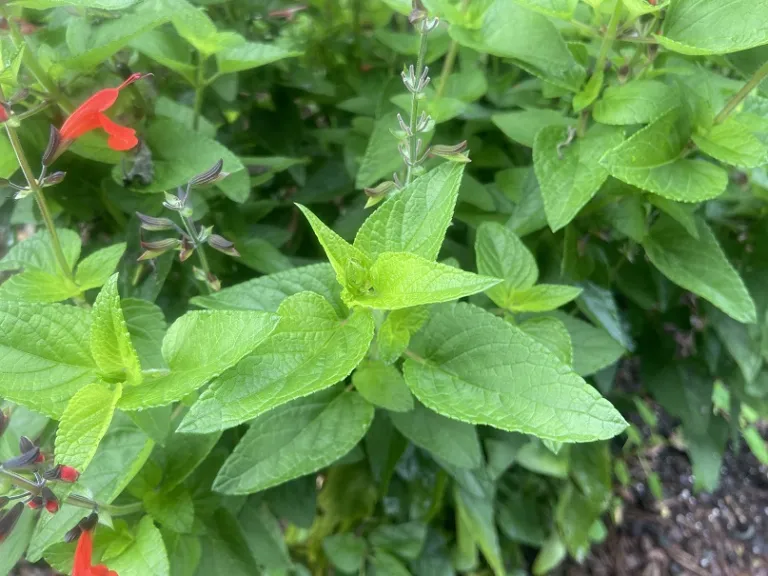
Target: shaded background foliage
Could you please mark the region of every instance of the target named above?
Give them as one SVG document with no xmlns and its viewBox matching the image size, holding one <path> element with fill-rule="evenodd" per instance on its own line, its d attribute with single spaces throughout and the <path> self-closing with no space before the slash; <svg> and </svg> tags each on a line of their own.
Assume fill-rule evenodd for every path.
<svg viewBox="0 0 768 576">
<path fill-rule="evenodd" d="M 396 365 L 366 359 L 346 382 L 361 394 L 345 395 L 341 384 L 226 431 L 211 423 L 220 415 L 192 393 L 172 408 L 126 394 L 85 466 L 83 483 L 98 502 L 141 502 L 144 514 L 118 516 L 98 529 L 96 554 L 121 574 L 315 573 L 373 571 L 378 574 L 545 573 L 570 558 L 581 561 L 622 516 L 621 490 L 639 475 L 656 501 L 663 501 L 664 486 L 647 461 L 660 450 L 684 450 L 693 465 L 692 489 L 711 491 L 717 486 L 723 452 L 729 439 L 768 463 L 759 422 L 766 415 L 765 222 L 768 97 L 762 82 L 768 57 L 768 7 L 756 0 L 721 2 L 622 0 L 423 0 L 442 25 L 429 34 L 425 59 L 433 78 L 422 105 L 437 123 L 431 143 L 467 142 L 470 154 L 439 260 L 507 280 L 514 288 L 468 299 L 543 338 L 565 363 L 601 391 L 632 422 L 626 432 L 610 441 L 567 444 L 447 419 L 413 400 Z M 77 259 L 124 241 L 124 253 L 114 253 L 85 297 L 96 309 L 96 289 L 117 300 L 143 369 L 187 369 L 180 357 L 204 354 L 218 336 L 243 341 L 244 330 L 257 339 L 256 315 L 205 327 L 166 350 L 167 326 L 193 308 L 278 311 L 300 326 L 316 302 L 291 300 L 293 312 L 281 305 L 292 284 L 322 294 L 324 319 L 336 322 L 347 309 L 329 267 L 295 270 L 326 259 L 296 203 L 304 205 L 349 243 L 368 215 L 366 190 L 403 168 L 393 131 L 411 103 L 398 74 L 418 57 L 419 37 L 408 21 L 410 0 L 200 2 L 111 0 L 68 2 L 27 0 L 3 6 L 2 58 L 8 86 L 34 89 L 13 110 L 35 110 L 18 128 L 28 157 L 38 159 L 47 145 L 49 124 L 60 125 L 76 103 L 138 70 L 154 76 L 125 90 L 111 117 L 138 130 L 140 148 L 123 155 L 109 149 L 97 133 L 81 138 L 55 163 L 67 179 L 46 193 L 63 236 Z M 239 259 L 207 249 L 210 266 L 224 289 L 211 295 L 204 281 L 171 253 L 140 263 L 140 223 L 135 212 L 167 217 L 161 192 L 174 190 L 221 159 L 229 177 L 189 196 L 195 220 L 234 241 Z M 272 460 L 247 476 L 236 469 L 241 452 L 247 462 L 283 449 L 275 440 L 249 444 L 259 429 L 293 431 L 322 414 L 335 430 L 320 474 L 280 477 Z M 59 541 L 81 512 L 66 509 L 50 520 L 25 511 L 0 564 L 7 571 L 23 553 L 67 571 L 73 549 Z M 52 450 L 60 406 L 10 396 L 18 405 L 0 447 L 3 461 L 14 455 L 19 434 L 26 434 Z M 0 213 L 6 247 L 15 246 L 41 222 L 31 196 L 16 201 L 6 186 Z M 26 270 L 0 287 L 2 300 L 36 300 L 59 273 L 53 261 L 43 264 L 44 281 L 16 288 Z M 518 299 L 533 286 L 568 285 L 582 290 L 544 309 Z M 0 139 L 0 177 L 10 178 L 18 168 L 8 140 Z M 369 422 L 364 440 L 344 443 L 345 425 Z M 483 258 L 483 243 L 505 245 L 513 256 Z M 340 357 L 334 382 L 345 379 L 358 362 Z M 224 371 L 252 351 L 246 350 L 210 370 Z M 278 342 L 263 355 L 290 361 Z M 376 382 L 400 382 L 383 395 Z M 673 418 L 659 423 L 657 404 Z M 28 46 L 22 55 L 15 47 L 20 34 Z M 416 346 L 429 347 L 428 335 L 415 338 Z M 20 268 L 9 255 L 2 270 Z M 424 323 L 416 317 L 404 340 Z M 430 157 L 427 170 L 444 162 Z"/>
</svg>

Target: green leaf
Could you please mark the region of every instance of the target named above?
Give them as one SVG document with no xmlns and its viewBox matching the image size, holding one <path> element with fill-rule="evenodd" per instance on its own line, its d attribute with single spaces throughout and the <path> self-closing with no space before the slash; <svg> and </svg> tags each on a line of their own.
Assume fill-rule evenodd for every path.
<svg viewBox="0 0 768 576">
<path fill-rule="evenodd" d="M 763 360 L 761 353 L 761 340 L 758 326 L 748 326 L 738 322 L 716 309 L 710 309 L 707 315 L 708 322 L 714 329 L 722 343 L 738 365 L 747 384 L 753 382 L 762 368 Z"/>
<path fill-rule="evenodd" d="M 12 147 L 5 133 L 0 133 L 0 178 L 9 178 L 19 169 L 19 165 Z"/>
<path fill-rule="evenodd" d="M 196 574 L 201 575 L 251 576 L 259 572 L 241 528 L 235 517 L 227 509 L 221 508 L 214 512 L 213 516 L 206 523 L 206 536 L 203 540 L 203 548 L 200 565 Z"/>
<path fill-rule="evenodd" d="M 366 555 L 366 543 L 364 539 L 352 533 L 343 533 L 339 534 L 334 534 L 323 539 L 323 550 L 331 563 L 335 567 L 342 572 L 351 574 L 356 573 L 360 570 Z"/>
<path fill-rule="evenodd" d="M 543 312 L 553 310 L 562 306 L 578 297 L 582 292 L 582 288 L 573 286 L 561 285 L 540 284 L 527 289 L 515 292 L 514 296 L 508 307 L 509 310 L 519 312 Z"/>
<path fill-rule="evenodd" d="M 3 540 L 3 553 L 0 557 L 0 573 L 11 574 L 19 561 L 23 557 L 31 538 L 35 525 L 36 515 L 33 510 L 25 508 L 15 526 L 9 535 Z"/>
<path fill-rule="evenodd" d="M 369 541 L 371 545 L 379 549 L 385 549 L 402 558 L 412 560 L 418 558 L 423 548 L 427 534 L 427 527 L 423 522 L 412 521 L 401 524 L 388 524 L 380 525 L 369 534 Z"/>
<path fill-rule="evenodd" d="M 633 18 L 646 14 L 659 12 L 662 9 L 667 7 L 671 0 L 658 0 L 655 4 L 651 4 L 648 0 L 622 0 L 625 7 L 630 13 Z"/>
<path fill-rule="evenodd" d="M 214 485 L 214 490 L 228 494 L 246 494 L 260 491 L 297 477 L 317 471 L 333 462 L 351 450 L 362 438 L 370 425 L 374 414 L 374 408 L 355 392 L 343 392 L 339 394 L 337 390 L 330 390 L 293 401 L 255 419 L 247 432 L 219 472 Z"/>
<path fill-rule="evenodd" d="M 555 26 L 544 16 L 507 0 L 495 0 L 486 11 L 480 29 L 471 29 L 453 25 L 449 31 L 452 38 L 462 45 L 477 51 L 510 59 L 529 72 L 558 86 L 574 91 L 580 88 L 585 76 L 585 71 L 575 60 Z"/>
<path fill-rule="evenodd" d="M 539 182 L 548 223 L 553 232 L 567 225 L 594 196 L 608 177 L 608 171 L 598 163 L 605 153 L 622 143 L 623 137 L 621 130 L 596 126 L 588 131 L 584 137 L 576 139 L 569 144 L 565 144 L 569 138 L 568 129 L 564 127 L 548 126 L 539 131 L 534 141 L 533 152 L 535 172 Z"/>
<path fill-rule="evenodd" d="M 679 105 L 679 97 L 675 89 L 659 81 L 653 80 L 634 80 L 627 83 L 606 88 L 602 98 L 594 105 L 593 116 L 596 121 L 604 124 L 619 125 L 627 125 L 648 123 L 655 120 Z"/>
<path fill-rule="evenodd" d="M 535 473 L 556 478 L 564 479 L 568 477 L 568 468 L 569 460 L 567 454 L 563 452 L 556 454 L 547 448 L 544 443 L 537 440 L 532 440 L 518 451 L 516 457 L 516 462 L 521 466 Z"/>
<path fill-rule="evenodd" d="M 167 330 L 167 326 L 163 312 L 158 306 L 149 301 L 133 298 L 121 299 L 121 306 L 127 329 L 143 370 L 155 370 L 167 368 L 161 349 L 163 339 Z"/>
<path fill-rule="evenodd" d="M 289 258 L 283 254 L 271 243 L 261 238 L 255 237 L 236 241 L 236 248 L 241 255 L 238 261 L 262 274 L 273 274 L 293 268 L 293 264 Z"/>
<path fill-rule="evenodd" d="M 559 126 L 563 127 L 574 126 L 576 121 L 572 118 L 564 117 L 560 111 L 548 109 L 527 109 L 529 110 L 500 113 L 491 116 L 492 122 L 510 139 L 530 148 L 534 147 L 534 140 L 539 131 L 548 126 Z"/>
<path fill-rule="evenodd" d="M 145 510 L 153 519 L 164 527 L 177 533 L 188 533 L 192 531 L 195 513 L 192 497 L 186 487 L 178 487 L 171 491 L 148 492 L 144 495 L 143 502 Z"/>
<path fill-rule="evenodd" d="M 499 283 L 499 279 L 477 275 L 449 266 L 430 261 L 414 254 L 388 252 L 380 255 L 370 270 L 370 281 L 373 291 L 356 297 L 352 304 L 380 309 L 398 309 L 453 300 L 483 291 Z"/>
<path fill-rule="evenodd" d="M 611 404 L 604 399 L 546 348 L 517 328 L 485 311 L 467 304 L 451 304 L 434 309 L 429 321 L 409 347 L 412 352 L 404 365 L 405 379 L 415 396 L 426 405 L 441 414 L 474 424 L 484 424 L 511 431 L 519 431 L 556 441 L 585 442 L 613 437 L 626 427 L 624 420 Z"/>
<path fill-rule="evenodd" d="M 58 419 L 64 411 L 67 402 L 80 388 L 96 379 L 96 368 L 89 347 L 89 315 L 84 309 L 58 304 L 41 304 L 0 301 L 0 397 L 31 408 L 48 416 Z"/>
<path fill-rule="evenodd" d="M 376 340 L 379 359 L 387 364 L 392 364 L 400 357 L 407 347 L 412 335 L 417 332 L 430 316 L 427 307 L 412 307 L 391 311 L 379 328 Z"/>
<path fill-rule="evenodd" d="M 392 555 L 380 550 L 376 550 L 371 563 L 373 567 L 376 576 L 409 576 L 410 573 L 407 569 L 397 558 Z"/>
<path fill-rule="evenodd" d="M 221 437 L 220 433 L 189 435 L 176 431 L 168 439 L 165 450 L 166 458 L 163 470 L 163 488 L 169 492 L 186 480 L 209 455 Z"/>
<path fill-rule="evenodd" d="M 692 202 L 707 200 L 720 195 L 725 190 L 728 178 L 725 170 L 708 162 L 697 160 L 681 159 L 680 156 L 687 139 L 687 134 L 678 128 L 679 113 L 674 110 L 634 134 L 628 139 L 605 155 L 600 162 L 613 176 L 624 182 L 675 201 Z"/>
<path fill-rule="evenodd" d="M 217 310 L 189 312 L 177 320 L 169 329 L 163 341 L 162 350 L 163 357 L 170 369 L 170 373 L 153 379 L 145 378 L 142 385 L 126 389 L 119 405 L 123 410 L 135 410 L 150 407 L 167 405 L 184 397 L 233 366 L 254 349 L 273 331 L 279 319 L 275 314 L 262 312 Z"/>
<path fill-rule="evenodd" d="M 537 555 L 533 565 L 533 574 L 537 576 L 548 574 L 559 565 L 567 557 L 567 551 L 565 546 L 558 534 L 554 530 Z"/>
<path fill-rule="evenodd" d="M 693 237 L 699 239 L 697 223 L 697 219 L 695 213 L 697 206 L 679 202 L 675 202 L 659 196 L 651 195 L 647 197 L 650 203 L 675 220 L 684 227 L 687 232 Z"/>
<path fill-rule="evenodd" d="M 38 10 L 63 6 L 75 6 L 81 8 L 92 8 L 100 10 L 113 11 L 124 10 L 138 3 L 139 0 L 15 0 L 14 4 L 18 6 L 22 6 Z"/>
<path fill-rule="evenodd" d="M 545 346 L 558 357 L 560 361 L 569 366 L 573 365 L 573 347 L 570 335 L 565 325 L 558 319 L 551 317 L 539 317 L 529 319 L 519 325 L 520 329 L 533 338 Z"/>
<path fill-rule="evenodd" d="M 136 532 L 134 541 L 129 548 L 117 558 L 110 560 L 109 568 L 122 576 L 170 576 L 170 569 L 168 557 L 161 533 L 155 526 L 150 516 L 144 516 L 139 523 Z"/>
<path fill-rule="evenodd" d="M 99 287 L 105 284 L 116 268 L 126 249 L 126 243 L 117 243 L 90 254 L 79 263 L 75 275 L 75 283 L 80 287 L 81 291 Z"/>
<path fill-rule="evenodd" d="M 224 49 L 216 53 L 219 74 L 228 74 L 260 67 L 283 59 L 302 55 L 301 51 L 290 50 L 278 45 L 252 42 L 246 43 Z"/>
<path fill-rule="evenodd" d="M 144 465 L 148 458 L 154 445 L 152 441 L 125 416 L 117 412 L 114 417 L 109 430 L 100 444 L 95 456 L 90 465 L 80 477 L 78 483 L 78 490 L 90 495 L 94 500 L 106 504 L 112 503 Z M 30 562 L 37 562 L 48 547 L 63 540 L 64 534 L 83 518 L 83 509 L 73 506 L 63 506 L 56 515 L 41 516 L 38 522 L 26 556 Z"/>
<path fill-rule="evenodd" d="M 376 406 L 395 412 L 406 412 L 413 409 L 413 398 L 399 370 L 393 366 L 374 360 L 367 360 L 359 365 L 352 378 L 352 382 L 356 390 L 368 401 Z"/>
<path fill-rule="evenodd" d="M 131 47 L 161 65 L 179 74 L 192 86 L 196 81 L 197 66 L 191 62 L 189 46 L 170 28 L 163 27 L 149 30 L 130 42 Z M 184 122 L 179 116 L 169 113 L 172 105 L 167 102 L 176 103 L 161 95 L 156 102 L 155 112 L 160 115 L 167 116 L 175 119 L 188 127 L 192 129 L 192 122 Z M 200 118 L 201 131 L 208 136 L 215 136 L 215 128 L 206 130 L 207 120 Z M 178 107 L 173 108 L 178 111 Z"/>
<path fill-rule="evenodd" d="M 107 377 L 126 380 L 131 385 L 140 384 L 142 379 L 141 368 L 137 353 L 133 346 L 123 313 L 117 287 L 118 274 L 114 274 L 109 279 L 100 292 L 93 306 L 91 326 L 91 353 L 101 373 Z"/>
<path fill-rule="evenodd" d="M 531 9 L 556 18 L 566 19 L 570 19 L 574 12 L 579 0 L 513 0 L 516 2 Z"/>
<path fill-rule="evenodd" d="M 261 277 L 229 287 L 208 296 L 195 296 L 191 301 L 194 305 L 214 309 L 257 310 L 275 312 L 283 301 L 288 297 L 303 291 L 310 291 L 321 295 L 331 304 L 339 315 L 346 315 L 347 309 L 341 299 L 341 288 L 335 277 L 333 268 L 327 263 L 301 267 Z"/>
<path fill-rule="evenodd" d="M 464 169 L 464 164 L 446 163 L 418 178 L 403 189 L 392 194 L 360 227 L 353 245 L 374 259 L 385 252 L 410 252 L 429 260 L 436 260 L 452 217 Z"/>
<path fill-rule="evenodd" d="M 573 101 L 573 107 L 575 112 L 579 112 L 593 103 L 598 97 L 603 86 L 604 78 L 604 70 L 597 70 L 589 79 L 583 89 L 574 96 Z"/>
<path fill-rule="evenodd" d="M 553 317 L 562 322 L 568 330 L 573 347 L 573 368 L 576 373 L 584 377 L 592 374 L 614 363 L 625 353 L 625 349 L 606 331 L 562 312 L 554 312 Z"/>
<path fill-rule="evenodd" d="M 278 310 L 280 322 L 272 335 L 234 368 L 221 375 L 201 396 L 182 422 L 179 431 L 197 433 L 225 429 L 249 420 L 292 400 L 329 387 L 348 376 L 364 357 L 373 337 L 374 323 L 370 311 L 358 310 L 345 319 L 340 319 L 327 301 L 320 295 L 303 291 L 286 299 Z"/>
<path fill-rule="evenodd" d="M 222 158 L 224 162 L 223 170 L 230 174 L 215 185 L 231 200 L 242 203 L 250 196 L 250 185 L 248 172 L 239 158 L 220 143 L 170 118 L 158 116 L 149 125 L 145 137 L 153 155 L 154 178 L 151 184 L 136 189 L 142 193 L 163 192 L 184 185 L 195 176 L 208 170 Z M 123 174 L 120 166 L 116 166 L 113 172 L 113 179 L 122 184 Z"/>
<path fill-rule="evenodd" d="M 736 320 L 745 323 L 753 323 L 757 321 L 755 305 L 741 278 L 727 259 L 712 231 L 702 220 L 697 220 L 699 240 L 691 237 L 682 227 L 669 217 L 662 216 L 651 228 L 643 246 L 650 261 L 671 281 L 707 300 Z"/>
<path fill-rule="evenodd" d="M 476 429 L 474 426 L 445 417 L 426 408 L 421 403 L 416 403 L 414 409 L 408 412 L 400 413 L 390 413 L 390 418 L 396 429 L 414 444 L 447 462 L 460 468 L 477 468 L 483 464 L 483 457 Z"/>
<path fill-rule="evenodd" d="M 261 495 L 248 498 L 245 505 L 239 513 L 238 520 L 253 557 L 266 572 L 291 570 L 292 564 L 287 544 L 283 534 L 284 527 L 271 512 Z"/>
<path fill-rule="evenodd" d="M 508 308 L 513 300 L 516 292 L 530 288 L 535 285 L 538 278 L 538 267 L 533 255 L 519 238 L 510 230 L 506 227 L 494 222 L 485 222 L 478 227 L 475 248 L 478 270 L 480 274 L 493 277 L 502 278 L 503 282 L 487 290 L 488 295 L 499 307 Z"/>
<path fill-rule="evenodd" d="M 501 576 L 505 574 L 504 565 L 494 515 L 493 495 L 487 481 L 477 481 L 477 488 L 471 491 L 465 486 L 456 483 L 454 490 L 454 499 L 457 509 L 458 520 L 465 525 L 491 567 L 496 576 Z"/>
<path fill-rule="evenodd" d="M 393 173 L 402 169 L 403 161 L 397 148 L 397 141 L 390 131 L 397 128 L 398 124 L 396 112 L 390 112 L 375 121 L 372 132 L 359 168 L 356 175 L 355 188 L 360 189 L 371 187 L 378 183 L 381 179 L 391 178 Z"/>
<path fill-rule="evenodd" d="M 361 288 L 364 281 L 360 279 L 359 275 L 364 273 L 371 265 L 371 259 L 365 252 L 347 242 L 327 226 L 307 208 L 297 204 L 298 208 L 303 212 L 325 252 L 335 272 L 339 283 L 348 290 L 355 291 Z"/>
<path fill-rule="evenodd" d="M 768 147 L 758 139 L 744 122 L 737 117 L 731 116 L 721 123 L 693 134 L 692 139 L 703 152 L 716 159 L 728 164 L 741 167 L 752 168 L 765 164 L 768 158 Z"/>
<path fill-rule="evenodd" d="M 678 0 L 671 3 L 666 12 L 662 33 L 654 37 L 667 49 L 689 55 L 724 54 L 748 49 L 768 43 L 768 5 L 750 0 L 735 0 L 725 3 L 696 0 Z"/>
<path fill-rule="evenodd" d="M 164 1 L 138 4 L 134 12 L 121 14 L 117 19 L 107 19 L 97 26 L 93 26 L 82 50 L 72 54 L 71 57 L 56 64 L 60 70 L 77 70 L 86 71 L 91 70 L 110 58 L 136 38 L 168 21 L 172 13 Z"/>
<path fill-rule="evenodd" d="M 118 383 L 112 391 L 102 383 L 92 383 L 82 388 L 70 399 L 60 421 L 56 436 L 55 447 L 56 463 L 69 466 L 81 473 L 85 471 L 92 460 L 102 439 L 109 428 L 118 401 L 122 393 L 122 386 Z"/>
<path fill-rule="evenodd" d="M 9 86 L 14 86 L 17 84 L 17 80 L 25 49 L 25 45 L 21 45 L 21 47 L 14 52 L 10 59 L 0 58 L 0 65 L 3 65 L 0 69 L 0 83 Z"/>
<path fill-rule="evenodd" d="M 0 299 L 36 302 L 58 302 L 78 295 L 82 291 L 63 272 L 58 263 L 49 233 L 45 230 L 41 230 L 31 237 L 13 246 L 0 262 L 0 270 L 21 270 L 21 272 L 10 277 L 0 285 Z M 66 229 L 56 229 L 60 244 L 70 270 L 73 268 L 79 256 L 81 247 L 80 237 L 73 231 Z"/>
</svg>

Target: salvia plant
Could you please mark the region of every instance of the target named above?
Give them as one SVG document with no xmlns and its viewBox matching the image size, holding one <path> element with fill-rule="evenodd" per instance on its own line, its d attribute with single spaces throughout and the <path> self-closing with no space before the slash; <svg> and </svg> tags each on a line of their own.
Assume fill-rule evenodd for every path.
<svg viewBox="0 0 768 576">
<path fill-rule="evenodd" d="M 207 576 L 264 574 L 543 574 L 586 558 L 592 545 L 623 520 L 617 488 L 631 481 L 628 461 L 639 460 L 656 499 L 664 497 L 647 454 L 642 422 L 650 425 L 656 440 L 687 451 L 697 489 L 713 491 L 726 445 L 742 443 L 768 464 L 760 422 L 768 414 L 768 4 L 762 0 L 0 0 L 0 573 L 10 573 L 21 558 L 76 576 Z M 652 406 L 671 416 L 673 433 L 664 439 L 656 431 Z"/>
</svg>

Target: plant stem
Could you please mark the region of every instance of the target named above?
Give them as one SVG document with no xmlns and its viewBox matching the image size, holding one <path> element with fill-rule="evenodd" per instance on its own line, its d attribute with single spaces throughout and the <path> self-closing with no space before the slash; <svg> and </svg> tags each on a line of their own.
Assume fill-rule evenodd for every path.
<svg viewBox="0 0 768 576">
<path fill-rule="evenodd" d="M 749 94 L 755 88 L 768 76 L 768 61 L 758 69 L 750 79 L 731 99 L 717 116 L 714 120 L 714 124 L 722 123 L 733 111 Z"/>
<path fill-rule="evenodd" d="M 203 101 L 203 95 L 206 85 L 204 77 L 204 69 L 207 58 L 202 53 L 198 53 L 198 61 L 195 88 L 195 96 L 193 116 L 193 130 L 197 131 L 199 127 Z"/>
<path fill-rule="evenodd" d="M 416 147 L 418 138 L 415 133 L 418 119 L 418 93 L 412 93 L 411 107 L 409 125 L 411 134 L 409 144 L 409 149 L 410 161 L 407 167 L 405 184 L 408 185 L 412 180 L 412 164 L 415 160 L 417 155 Z M 415 74 L 417 81 L 423 73 L 427 46 L 427 33 L 421 31 L 420 36 L 420 42 Z"/>
<path fill-rule="evenodd" d="M 593 75 L 604 69 L 608 54 L 616 36 L 623 5 L 622 1 L 617 1 L 609 22 L 607 30 L 602 42 L 593 74 Z"/>
<path fill-rule="evenodd" d="M 211 277 L 210 267 L 206 256 L 204 252 L 204 246 L 199 241 L 195 226 L 193 222 L 188 218 L 182 215 L 181 219 L 187 233 L 193 241 L 202 268 L 205 273 L 207 278 Z M 209 293 L 213 293 L 207 281 L 204 284 Z"/>
<path fill-rule="evenodd" d="M 32 50 L 27 45 L 23 55 L 23 62 L 35 78 L 56 101 L 65 113 L 70 114 L 74 111 L 75 107 L 68 97 L 64 95 L 56 84 L 47 74 L 43 69 Z M 26 44 L 17 24 L 9 15 L 5 8 L 0 8 L 0 14 L 8 24 L 11 37 L 15 48 L 19 49 Z"/>
<path fill-rule="evenodd" d="M 452 40 L 441 74 L 440 80 L 436 92 L 436 98 L 439 98 L 443 95 L 448 78 L 452 72 L 458 52 L 458 42 Z M 468 6 L 470 0 L 463 0 L 459 10 L 462 14 Z"/>
<path fill-rule="evenodd" d="M 15 129 L 11 125 L 11 118 L 5 124 L 7 134 L 29 188 L 33 193 L 38 206 L 46 226 L 50 235 L 56 259 L 66 278 L 73 279 L 72 271 L 63 252 L 59 238 L 50 212 L 43 191 L 33 173 L 30 165 L 26 157 L 17 133 Z M 4 94 L 0 85 L 0 100 L 4 100 Z"/>
</svg>

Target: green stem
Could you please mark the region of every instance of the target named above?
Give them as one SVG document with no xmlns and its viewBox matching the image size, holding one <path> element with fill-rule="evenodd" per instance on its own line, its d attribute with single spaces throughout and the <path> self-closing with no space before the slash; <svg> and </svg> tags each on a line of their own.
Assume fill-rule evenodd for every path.
<svg viewBox="0 0 768 576">
<path fill-rule="evenodd" d="M 197 131 L 199 127 L 203 101 L 203 94 L 207 84 L 204 77 L 204 73 L 205 63 L 207 59 L 202 53 L 198 53 L 198 62 L 196 74 L 195 92 L 195 96 L 193 118 L 193 130 Z"/>
<path fill-rule="evenodd" d="M 19 122 L 32 116 L 33 116 L 49 107 L 52 103 L 48 101 L 45 101 L 23 112 L 15 115 L 15 119 Z"/>
<path fill-rule="evenodd" d="M 768 76 L 768 61 L 759 68 L 745 85 L 736 93 L 715 118 L 714 124 L 721 124 L 733 111 L 749 94 L 753 90 Z"/>
<path fill-rule="evenodd" d="M 604 69 L 608 54 L 615 39 L 622 11 L 623 3 L 619 1 L 617 1 L 609 22 L 607 30 L 602 42 L 593 74 L 593 75 Z"/>
<path fill-rule="evenodd" d="M 440 98 L 444 92 L 448 77 L 451 75 L 458 52 L 458 43 L 454 39 L 451 43 L 441 74 L 440 80 L 436 92 L 436 98 Z M 463 0 L 459 10 L 462 14 L 469 5 L 469 0 Z"/>
<path fill-rule="evenodd" d="M 47 74 L 43 69 L 32 50 L 27 45 L 23 55 L 23 63 L 36 79 L 55 100 L 65 113 L 70 114 L 74 111 L 75 107 L 69 98 L 63 94 L 57 85 Z M 0 8 L 0 14 L 7 22 L 12 40 L 15 48 L 18 49 L 26 44 L 17 24 L 9 15 L 5 8 Z"/>
<path fill-rule="evenodd" d="M 32 191 L 46 226 L 50 235 L 56 259 L 66 278 L 73 279 L 72 271 L 63 252 L 59 238 L 49 209 L 47 205 L 43 191 L 33 173 L 30 165 L 27 159 L 15 128 L 11 126 L 13 117 L 4 123 L 8 137 L 17 158 L 20 167 L 27 182 L 28 187 Z M 0 85 L 0 100 L 4 100 L 4 94 Z"/>
<path fill-rule="evenodd" d="M 416 146 L 418 138 L 415 133 L 418 119 L 418 93 L 412 93 L 411 106 L 409 124 L 411 135 L 409 139 L 409 148 L 410 162 L 407 167 L 405 184 L 408 185 L 412 180 L 413 175 L 412 164 L 415 160 L 417 155 Z M 427 34 L 423 32 L 420 35 L 420 44 L 415 73 L 415 77 L 417 81 L 423 73 L 427 47 Z"/>
<path fill-rule="evenodd" d="M 181 219 L 187 233 L 190 237 L 195 246 L 195 250 L 197 253 L 202 268 L 205 273 L 207 278 L 211 277 L 210 267 L 206 256 L 204 252 L 204 246 L 199 241 L 198 236 L 195 231 L 196 229 L 193 222 L 188 218 L 183 215 Z M 213 292 L 207 281 L 204 284 L 209 294 Z"/>
</svg>

